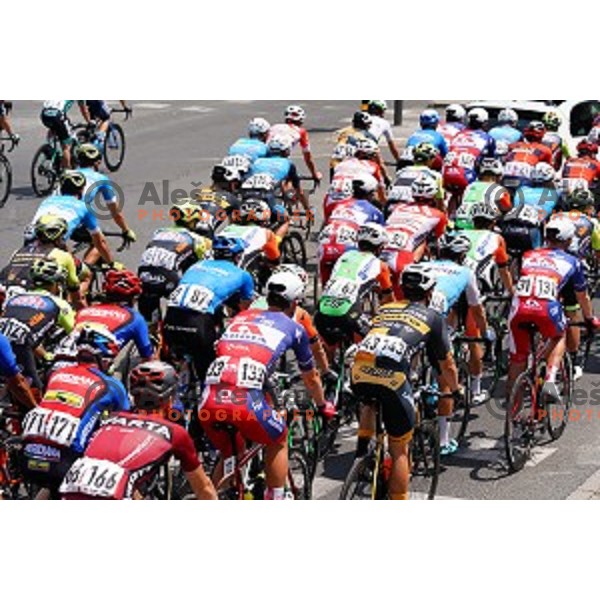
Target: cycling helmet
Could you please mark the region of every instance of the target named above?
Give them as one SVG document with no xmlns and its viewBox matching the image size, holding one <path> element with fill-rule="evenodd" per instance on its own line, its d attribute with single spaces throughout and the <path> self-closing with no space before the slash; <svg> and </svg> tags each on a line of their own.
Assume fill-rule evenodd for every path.
<svg viewBox="0 0 600 600">
<path fill-rule="evenodd" d="M 271 127 L 269 122 L 265 119 L 260 117 L 255 117 L 249 122 L 248 129 L 248 133 L 250 137 L 258 137 L 264 135 L 268 133 Z"/>
<path fill-rule="evenodd" d="M 35 237 L 43 243 L 59 241 L 64 238 L 68 230 L 68 224 L 64 219 L 53 215 L 44 215 L 35 223 L 34 227 Z"/>
<path fill-rule="evenodd" d="M 421 142 L 413 147 L 413 158 L 416 163 L 427 163 L 432 160 L 438 155 L 438 151 L 434 145 L 429 142 Z"/>
<path fill-rule="evenodd" d="M 480 201 L 472 204 L 470 210 L 470 215 L 471 219 L 475 219 L 480 218 L 489 221 L 494 221 L 500 216 L 500 212 L 495 203 L 493 202 Z"/>
<path fill-rule="evenodd" d="M 287 263 L 289 264 L 282 264 L 276 267 L 273 274 L 284 273 L 291 273 L 296 276 L 300 278 L 302 282 L 305 289 L 309 282 L 309 277 L 305 269 L 299 265 L 293 264 Z"/>
<path fill-rule="evenodd" d="M 268 141 L 267 145 L 269 154 L 276 155 L 290 153 L 292 145 L 290 139 L 286 136 L 277 135 L 273 137 Z"/>
<path fill-rule="evenodd" d="M 231 155 L 233 156 L 228 156 L 223 159 L 220 164 L 227 169 L 237 171 L 238 178 L 245 176 L 249 172 L 251 165 L 251 160 L 247 157 L 243 155 Z"/>
<path fill-rule="evenodd" d="M 290 121 L 296 124 L 301 124 L 304 122 L 306 115 L 305 110 L 301 107 L 297 105 L 289 105 L 284 112 L 284 117 L 286 121 Z"/>
<path fill-rule="evenodd" d="M 272 192 L 275 188 L 275 180 L 273 176 L 267 173 L 260 173 L 251 176 L 243 182 L 241 187 L 242 191 L 247 190 L 260 190 L 266 192 Z"/>
<path fill-rule="evenodd" d="M 228 166 L 223 166 L 222 164 L 214 166 L 212 172 L 211 176 L 212 180 L 216 183 L 230 183 L 234 181 L 241 181 L 243 177 L 241 172 L 236 168 Z"/>
<path fill-rule="evenodd" d="M 481 108 L 473 108 L 467 112 L 468 125 L 472 129 L 480 129 L 484 127 L 488 121 L 489 117 L 488 113 L 485 109 Z"/>
<path fill-rule="evenodd" d="M 34 285 L 59 283 L 60 284 L 66 281 L 67 275 L 66 270 L 54 260 L 50 258 L 41 258 L 34 260 L 30 268 L 29 275 Z"/>
<path fill-rule="evenodd" d="M 579 156 L 589 156 L 593 158 L 596 158 L 598 151 L 599 145 L 586 139 L 582 139 L 578 144 L 576 148 Z"/>
<path fill-rule="evenodd" d="M 375 192 L 378 186 L 378 182 L 374 177 L 370 175 L 365 173 L 358 176 L 352 180 L 352 187 L 354 196 L 358 196 L 362 197 L 367 196 Z"/>
<path fill-rule="evenodd" d="M 358 159 L 359 155 L 361 155 L 367 158 L 372 158 L 376 156 L 379 150 L 378 144 L 374 141 L 370 139 L 363 139 L 358 141 L 355 152 L 355 155 Z"/>
<path fill-rule="evenodd" d="M 437 183 L 434 178 L 424 173 L 418 175 L 416 179 L 412 182 L 411 187 L 412 196 L 413 200 L 420 200 L 422 199 L 431 201 L 435 198 L 439 190 Z"/>
<path fill-rule="evenodd" d="M 534 142 L 540 142 L 543 138 L 547 131 L 545 126 L 543 122 L 539 121 L 531 121 L 525 128 L 523 132 L 524 136 L 527 141 Z"/>
<path fill-rule="evenodd" d="M 103 285 L 103 293 L 108 297 L 115 299 L 120 299 L 127 300 L 132 299 L 138 296 L 142 293 L 142 284 L 140 279 L 134 272 L 127 270 L 111 270 L 106 273 Z"/>
<path fill-rule="evenodd" d="M 557 131 L 562 123 L 562 119 L 560 115 L 555 111 L 549 111 L 544 114 L 542 118 L 542 122 L 544 123 L 548 130 L 553 131 Z"/>
<path fill-rule="evenodd" d="M 98 361 L 102 366 L 105 371 L 118 354 L 120 350 L 120 346 L 117 338 L 109 330 L 102 326 L 90 324 L 85 324 L 76 332 L 75 343 L 78 360 L 84 362 Z"/>
<path fill-rule="evenodd" d="M 587 137 L 587 139 L 589 142 L 597 144 L 600 143 L 600 127 L 596 126 L 592 128 Z"/>
<path fill-rule="evenodd" d="M 129 375 L 129 389 L 137 408 L 152 410 L 160 408 L 173 398 L 177 389 L 178 379 L 177 373 L 173 366 L 161 361 L 151 361 L 142 363 L 134 368 Z"/>
<path fill-rule="evenodd" d="M 507 156 L 510 151 L 509 145 L 506 141 L 502 140 L 497 140 L 496 143 L 496 154 L 497 158 L 502 159 L 503 159 Z"/>
<path fill-rule="evenodd" d="M 327 194 L 327 198 L 333 201 L 338 201 L 352 197 L 353 193 L 353 188 L 352 181 L 347 178 L 334 178 L 334 179 L 328 189 Z"/>
<path fill-rule="evenodd" d="M 384 246 L 389 242 L 386 230 L 382 225 L 375 223 L 366 223 L 359 228 L 357 236 L 358 243 L 367 243 L 377 248 Z"/>
<path fill-rule="evenodd" d="M 201 220 L 203 213 L 202 207 L 188 198 L 184 199 L 170 210 L 170 215 L 175 224 L 190 229 L 194 229 L 196 223 Z"/>
<path fill-rule="evenodd" d="M 241 205 L 239 209 L 239 218 L 241 222 L 253 224 L 264 224 L 269 222 L 271 217 L 271 211 L 267 202 L 259 199 L 246 199 Z"/>
<path fill-rule="evenodd" d="M 84 175 L 78 171 L 68 170 L 61 175 L 60 184 L 61 193 L 65 195 L 81 195 L 86 185 L 86 179 Z"/>
<path fill-rule="evenodd" d="M 499 124 L 503 125 L 508 124 L 514 127 L 518 124 L 518 115 L 516 111 L 510 108 L 505 108 L 499 112 L 498 116 L 498 120 Z"/>
<path fill-rule="evenodd" d="M 458 104 L 451 104 L 446 107 L 445 112 L 446 122 L 463 122 L 465 118 L 466 114 L 466 110 L 462 105 Z"/>
<path fill-rule="evenodd" d="M 537 183 L 547 183 L 551 182 L 555 180 L 556 175 L 555 171 L 552 166 L 546 163 L 541 162 L 537 164 L 534 168 L 532 172 L 531 177 L 532 182 Z"/>
<path fill-rule="evenodd" d="M 572 239 L 575 235 L 576 230 L 575 225 L 570 219 L 561 217 L 550 220 L 546 227 L 546 236 L 549 240 L 553 241 L 566 242 Z"/>
<path fill-rule="evenodd" d="M 495 158 L 488 158 L 483 159 L 480 166 L 479 173 L 481 175 L 486 174 L 491 174 L 497 176 L 502 176 L 504 169 L 501 161 Z"/>
<path fill-rule="evenodd" d="M 590 207 L 594 205 L 594 197 L 592 193 L 589 189 L 585 188 L 577 188 L 568 195 L 567 202 L 568 208 L 574 210 L 583 210 Z"/>
<path fill-rule="evenodd" d="M 304 294 L 305 285 L 300 277 L 293 273 L 288 271 L 275 273 L 269 278 L 266 284 L 267 294 L 278 296 L 291 303 L 299 300 Z"/>
<path fill-rule="evenodd" d="M 218 260 L 230 260 L 243 253 L 247 246 L 247 244 L 243 239 L 239 238 L 229 237 L 224 235 L 220 235 L 214 238 L 212 248 L 214 258 Z"/>
<path fill-rule="evenodd" d="M 368 100 L 368 110 L 370 114 L 383 114 L 388 108 L 387 104 L 385 100 Z"/>
<path fill-rule="evenodd" d="M 101 153 L 95 145 L 88 143 L 86 143 L 79 146 L 76 153 L 76 157 L 78 162 L 80 166 L 85 167 L 93 165 L 98 162 L 101 161 L 102 157 Z"/>
<path fill-rule="evenodd" d="M 430 109 L 426 109 L 420 114 L 419 121 L 422 128 L 435 128 L 439 124 L 440 118 L 439 114 L 436 110 Z"/>
<path fill-rule="evenodd" d="M 441 251 L 445 251 L 458 256 L 465 254 L 471 249 L 471 241 L 465 234 L 446 234 L 439 239 L 439 248 Z"/>
<path fill-rule="evenodd" d="M 368 130 L 372 124 L 372 118 L 370 114 L 362 111 L 354 112 L 352 123 L 354 128 L 364 130 Z"/>
<path fill-rule="evenodd" d="M 413 292 L 420 292 L 423 296 L 429 291 L 433 289 L 436 284 L 436 279 L 431 273 L 429 268 L 425 263 L 418 264 L 414 263 L 406 266 L 401 275 L 401 286 L 404 291 Z"/>
</svg>

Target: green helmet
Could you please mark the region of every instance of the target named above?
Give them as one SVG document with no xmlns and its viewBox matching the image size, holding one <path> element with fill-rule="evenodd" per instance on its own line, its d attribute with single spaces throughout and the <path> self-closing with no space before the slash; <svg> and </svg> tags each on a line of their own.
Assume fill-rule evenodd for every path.
<svg viewBox="0 0 600 600">
<path fill-rule="evenodd" d="M 547 129 L 551 131 L 557 131 L 560 126 L 562 122 L 561 116 L 555 111 L 549 111 L 544 114 L 542 118 L 542 122 L 546 125 Z"/>
<path fill-rule="evenodd" d="M 95 145 L 89 143 L 85 143 L 80 146 L 77 150 L 76 156 L 78 161 L 81 166 L 87 166 L 92 165 L 101 160 L 101 153 Z"/>
<path fill-rule="evenodd" d="M 44 215 L 35 223 L 34 228 L 36 238 L 42 242 L 55 242 L 64 238 L 68 230 L 68 224 L 64 219 L 53 215 Z"/>
<path fill-rule="evenodd" d="M 30 276 L 33 283 L 37 285 L 39 284 L 62 283 L 66 280 L 66 272 L 55 260 L 48 258 L 41 258 L 34 261 L 30 269 Z"/>
<path fill-rule="evenodd" d="M 61 193 L 68 195 L 76 195 L 82 193 L 86 185 L 86 179 L 84 175 L 77 171 L 69 170 L 64 172 L 60 179 Z"/>
<path fill-rule="evenodd" d="M 422 142 L 413 147 L 413 157 L 415 162 L 422 163 L 428 162 L 436 157 L 438 152 L 434 145 L 428 142 Z"/>
<path fill-rule="evenodd" d="M 385 112 L 388 108 L 385 100 L 369 100 L 368 107 L 370 113 Z"/>
<path fill-rule="evenodd" d="M 192 230 L 200 219 L 202 218 L 203 210 L 201 206 L 194 202 L 190 198 L 186 198 L 171 209 L 171 216 L 175 224 Z"/>
</svg>

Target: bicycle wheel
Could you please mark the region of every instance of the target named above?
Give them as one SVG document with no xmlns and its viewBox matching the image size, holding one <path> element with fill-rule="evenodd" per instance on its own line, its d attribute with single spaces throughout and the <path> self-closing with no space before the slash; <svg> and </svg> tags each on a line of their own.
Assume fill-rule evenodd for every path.
<svg viewBox="0 0 600 600">
<path fill-rule="evenodd" d="M 9 161 L 4 155 L 0 153 L 0 209 L 5 205 L 10 193 L 12 184 L 12 169 Z"/>
<path fill-rule="evenodd" d="M 387 487 L 383 478 L 380 473 L 376 473 L 376 451 L 372 451 L 363 457 L 355 461 L 347 476 L 341 489 L 339 499 L 342 500 L 363 500 L 382 499 L 387 497 Z"/>
<path fill-rule="evenodd" d="M 561 437 L 566 427 L 568 419 L 568 414 L 571 404 L 573 387 L 572 372 L 572 368 L 570 356 L 566 352 L 557 375 L 556 384 L 558 388 L 559 398 L 555 398 L 549 399 L 548 395 L 544 394 L 541 399 L 541 406 L 543 406 L 545 411 L 547 431 L 552 440 L 556 440 Z"/>
<path fill-rule="evenodd" d="M 523 468 L 530 456 L 533 442 L 533 433 L 532 410 L 535 394 L 535 387 L 528 372 L 520 374 L 515 382 L 506 406 L 504 436 L 505 448 L 509 469 L 513 472 L 517 472 Z"/>
<path fill-rule="evenodd" d="M 120 125 L 115 123 L 110 123 L 109 128 L 104 141 L 103 151 L 105 164 L 108 170 L 115 173 L 121 166 L 123 162 L 126 148 L 124 131 Z"/>
<path fill-rule="evenodd" d="M 287 486 L 296 500 L 310 500 L 312 496 L 312 481 L 306 459 L 301 451 L 297 450 L 291 450 L 288 457 L 288 473 Z"/>
<path fill-rule="evenodd" d="M 307 260 L 306 249 L 304 241 L 301 235 L 296 231 L 291 231 L 284 238 L 281 243 L 281 262 L 295 264 L 300 266 L 306 269 Z"/>
<path fill-rule="evenodd" d="M 471 387 L 471 376 L 467 362 L 461 361 L 458 364 L 458 379 L 464 390 L 464 399 L 460 404 L 455 401 L 453 413 L 449 420 L 449 435 L 450 439 L 454 439 L 459 443 L 464 440 L 470 419 L 472 398 Z"/>
<path fill-rule="evenodd" d="M 433 500 L 437 490 L 440 467 L 440 450 L 439 429 L 437 421 L 431 420 L 424 420 L 415 428 L 410 447 L 411 475 L 410 486 L 410 499 Z"/>
<path fill-rule="evenodd" d="M 58 176 L 57 169 L 57 156 L 53 148 L 50 144 L 44 144 L 38 150 L 34 156 L 31 167 L 31 180 L 33 191 L 39 198 L 48 195 L 52 190 L 56 182 Z"/>
</svg>

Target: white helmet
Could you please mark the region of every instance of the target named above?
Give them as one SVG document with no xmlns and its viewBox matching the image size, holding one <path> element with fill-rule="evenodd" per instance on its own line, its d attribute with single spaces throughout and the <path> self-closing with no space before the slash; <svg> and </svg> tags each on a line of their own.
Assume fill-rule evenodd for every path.
<svg viewBox="0 0 600 600">
<path fill-rule="evenodd" d="M 299 276 L 291 272 L 276 272 L 267 280 L 266 289 L 268 294 L 274 294 L 283 298 L 289 302 L 297 301 L 303 297 L 305 285 Z"/>
<path fill-rule="evenodd" d="M 502 140 L 498 140 L 496 143 L 496 156 L 500 158 L 506 157 L 508 154 L 510 150 L 509 145 L 506 141 Z"/>
<path fill-rule="evenodd" d="M 515 126 L 518 122 L 518 115 L 515 110 L 509 108 L 505 108 L 499 112 L 498 117 L 498 122 L 501 124 L 509 124 Z"/>
<path fill-rule="evenodd" d="M 468 122 L 471 127 L 482 127 L 488 122 L 489 118 L 488 112 L 485 109 L 477 107 L 470 110 L 467 114 Z"/>
<path fill-rule="evenodd" d="M 482 160 L 479 170 L 480 174 L 486 173 L 490 173 L 494 175 L 499 176 L 503 174 L 504 170 L 502 162 L 499 159 L 487 157 Z"/>
<path fill-rule="evenodd" d="M 420 173 L 411 185 L 411 191 L 413 199 L 420 198 L 431 200 L 435 198 L 439 190 L 437 183 L 433 177 L 424 173 Z"/>
<path fill-rule="evenodd" d="M 352 181 L 352 188 L 354 193 L 359 192 L 363 194 L 367 194 L 375 192 L 378 186 L 377 180 L 371 175 L 367 173 L 362 173 L 356 176 Z"/>
<path fill-rule="evenodd" d="M 282 273 L 290 273 L 300 278 L 302 282 L 304 287 L 303 292 L 304 294 L 305 289 L 309 282 L 309 278 L 307 273 L 305 269 L 299 265 L 291 263 L 286 264 L 282 264 L 276 267 L 273 274 Z"/>
<path fill-rule="evenodd" d="M 466 115 L 466 110 L 462 105 L 458 104 L 451 104 L 447 106 L 445 111 L 446 121 L 453 122 L 462 122 Z"/>
<path fill-rule="evenodd" d="M 495 220 L 500 216 L 500 212 L 495 203 L 493 202 L 480 201 L 472 204 L 469 215 L 471 219 L 479 218 L 483 218 L 491 221 Z"/>
<path fill-rule="evenodd" d="M 254 136 L 263 135 L 268 133 L 270 129 L 270 123 L 266 119 L 259 117 L 255 117 L 249 122 L 248 129 L 248 133 L 251 137 Z"/>
<path fill-rule="evenodd" d="M 463 234 L 453 235 L 445 234 L 439 241 L 439 246 L 440 250 L 445 249 L 456 255 L 466 254 L 471 248 L 471 243 L 470 238 Z"/>
<path fill-rule="evenodd" d="M 267 173 L 259 173 L 251 176 L 243 182 L 242 187 L 241 185 L 242 190 L 262 190 L 268 192 L 273 191 L 275 187 L 275 180 L 273 176 Z"/>
<path fill-rule="evenodd" d="M 374 140 L 368 139 L 360 139 L 357 143 L 355 153 L 355 155 L 360 153 L 369 156 L 374 156 L 378 153 L 379 149 L 378 144 Z"/>
<path fill-rule="evenodd" d="M 239 216 L 242 221 L 258 223 L 265 223 L 269 221 L 271 216 L 271 211 L 266 201 L 252 198 L 244 201 L 242 203 L 239 210 Z"/>
<path fill-rule="evenodd" d="M 382 225 L 375 223 L 366 223 L 359 228 L 357 236 L 357 242 L 366 242 L 375 247 L 381 247 L 387 245 L 389 239 L 386 230 Z"/>
<path fill-rule="evenodd" d="M 552 237 L 556 240 L 565 242 L 571 240 L 575 235 L 576 230 L 575 225 L 571 219 L 563 217 L 559 217 L 551 220 L 546 227 L 546 237 Z"/>
<path fill-rule="evenodd" d="M 291 105 L 286 108 L 284 113 L 284 117 L 286 120 L 290 120 L 295 123 L 301 123 L 305 120 L 306 114 L 303 108 L 297 105 Z"/>
<path fill-rule="evenodd" d="M 267 144 L 269 153 L 278 152 L 276 153 L 290 152 L 292 144 L 289 137 L 280 135 L 277 135 L 271 138 L 270 138 Z"/>
<path fill-rule="evenodd" d="M 532 182 L 539 183 L 545 183 L 553 181 L 556 177 L 556 173 L 552 166 L 547 163 L 541 162 L 534 167 L 532 172 L 531 177 Z"/>
<path fill-rule="evenodd" d="M 224 167 L 238 170 L 242 175 L 247 174 L 250 169 L 251 165 L 251 161 L 247 156 L 243 155 L 233 155 L 225 157 L 220 164 Z"/>
<path fill-rule="evenodd" d="M 327 194 L 328 198 L 333 201 L 346 199 L 353 197 L 353 189 L 352 180 L 345 177 L 334 178 L 328 189 Z"/>
</svg>

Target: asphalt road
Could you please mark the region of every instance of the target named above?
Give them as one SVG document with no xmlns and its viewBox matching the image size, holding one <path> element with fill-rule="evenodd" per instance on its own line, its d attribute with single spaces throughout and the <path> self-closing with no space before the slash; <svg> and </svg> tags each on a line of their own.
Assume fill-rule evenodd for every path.
<svg viewBox="0 0 600 600">
<path fill-rule="evenodd" d="M 124 165 L 114 178 L 125 193 L 125 215 L 138 234 L 139 242 L 117 258 L 134 269 L 146 242 L 168 214 L 169 197 L 163 195 L 163 182 L 167 180 L 169 193 L 176 189 L 193 190 L 199 181 L 208 182 L 211 168 L 226 152 L 228 145 L 245 131 L 246 123 L 254 116 L 263 116 L 273 123 L 279 121 L 284 107 L 293 101 L 196 101 L 178 102 L 158 101 L 133 101 L 134 117 L 125 124 L 127 151 Z M 575 493 L 579 498 L 582 489 L 600 488 L 599 476 L 593 477 L 600 467 L 600 362 L 593 355 L 589 365 L 589 372 L 576 386 L 577 402 L 564 436 L 558 441 L 541 447 L 531 463 L 520 474 L 508 475 L 501 442 L 503 422 L 497 411 L 485 406 L 476 409 L 465 446 L 454 456 L 445 460 L 438 491 L 439 497 L 475 499 L 562 499 Z M 39 120 L 40 102 L 15 101 L 14 128 L 22 137 L 21 145 L 9 155 L 14 171 L 14 190 L 5 207 L 0 210 L 0 259 L 3 265 L 21 242 L 23 229 L 30 221 L 40 201 L 32 194 L 29 173 L 33 153 L 44 142 L 45 130 Z M 301 103 L 307 110 L 313 153 L 322 172 L 326 175 L 332 133 L 347 123 L 359 101 L 313 101 Z M 336 498 L 351 461 L 354 442 L 353 431 L 344 431 L 335 453 L 325 461 L 315 482 L 314 495 L 318 498 Z M 400 140 L 417 127 L 418 114 L 427 102 L 406 102 L 405 125 L 395 130 Z M 149 191 L 153 185 L 162 204 L 142 203 L 144 190 Z M 314 197 L 319 210 L 323 192 Z M 307 172 L 298 153 L 300 172 Z M 309 249 L 314 261 L 315 251 L 312 244 Z"/>
</svg>

